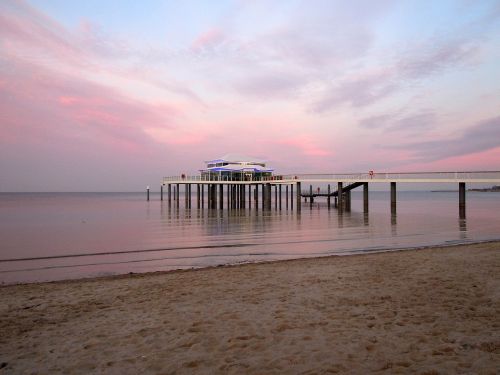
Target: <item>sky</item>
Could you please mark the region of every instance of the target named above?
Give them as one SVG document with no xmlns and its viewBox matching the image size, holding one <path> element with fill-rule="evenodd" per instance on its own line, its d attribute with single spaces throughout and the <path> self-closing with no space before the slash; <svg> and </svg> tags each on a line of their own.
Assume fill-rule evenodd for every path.
<svg viewBox="0 0 500 375">
<path fill-rule="evenodd" d="M 2 0 L 0 4 L 0 192 L 47 191 L 142 191 L 146 185 L 159 186 L 162 176 L 197 173 L 206 161 L 230 153 L 248 154 L 264 160 L 279 173 L 321 173 L 500 170 L 500 1 L 476 0 L 425 1 L 355 0 L 222 1 L 42 0 L 20 1 Z"/>
</svg>

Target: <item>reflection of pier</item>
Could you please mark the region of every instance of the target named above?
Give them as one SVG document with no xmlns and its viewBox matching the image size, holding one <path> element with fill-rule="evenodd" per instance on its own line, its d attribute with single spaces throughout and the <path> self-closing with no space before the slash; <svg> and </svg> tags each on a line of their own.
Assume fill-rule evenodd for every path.
<svg viewBox="0 0 500 375">
<path fill-rule="evenodd" d="M 350 209 L 351 191 L 356 188 L 363 187 L 363 203 L 364 211 L 368 211 L 369 183 L 390 183 L 390 192 L 391 212 L 395 214 L 397 198 L 396 185 L 402 183 L 457 183 L 459 187 L 458 199 L 460 216 L 465 218 L 466 190 L 466 183 L 500 183 L 500 170 L 491 172 L 440 172 L 418 173 L 382 173 L 350 174 L 305 174 L 273 176 L 263 176 L 256 180 L 233 180 L 229 178 L 215 175 L 203 176 L 175 176 L 163 178 L 160 193 L 162 201 L 166 192 L 168 203 L 174 202 L 178 206 L 181 187 L 184 191 L 185 207 L 191 208 L 192 188 L 196 188 L 196 203 L 198 208 L 206 208 L 215 209 L 241 209 L 250 208 L 272 210 L 274 201 L 274 210 L 292 209 L 300 210 L 302 197 L 312 203 L 316 197 L 326 197 L 329 208 L 333 197 L 335 206 L 341 209 Z M 326 190 L 319 190 L 313 191 L 312 185 L 305 191 L 301 189 L 303 183 L 327 185 Z"/>
</svg>

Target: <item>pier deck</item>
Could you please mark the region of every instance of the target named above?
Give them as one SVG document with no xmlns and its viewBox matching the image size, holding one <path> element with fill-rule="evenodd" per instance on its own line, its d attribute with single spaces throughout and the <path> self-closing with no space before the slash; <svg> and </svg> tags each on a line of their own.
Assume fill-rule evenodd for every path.
<svg viewBox="0 0 500 375">
<path fill-rule="evenodd" d="M 272 209 L 273 195 L 271 191 L 274 187 L 274 209 L 282 208 L 282 195 L 284 190 L 286 201 L 286 210 L 290 200 L 290 208 L 293 210 L 295 197 L 297 211 L 301 210 L 301 198 L 307 198 L 312 205 L 315 197 L 326 197 L 330 208 L 330 198 L 334 198 L 334 207 L 350 210 L 351 190 L 363 186 L 363 209 L 368 212 L 368 188 L 370 183 L 390 183 L 390 194 L 391 212 L 396 213 L 396 187 L 398 183 L 457 183 L 459 188 L 458 192 L 460 216 L 465 218 L 466 183 L 500 184 L 500 171 L 437 172 L 375 173 L 371 171 L 367 173 L 300 174 L 276 175 L 255 180 L 231 178 L 214 175 L 208 176 L 189 176 L 185 175 L 164 177 L 161 183 L 161 200 L 163 200 L 163 188 L 167 187 L 167 194 L 169 205 L 172 200 L 179 206 L 179 197 L 180 185 L 184 187 L 185 208 L 191 208 L 191 186 L 196 185 L 197 208 L 204 208 L 205 196 L 204 187 L 207 186 L 207 208 L 224 208 L 224 194 L 227 193 L 227 209 L 250 207 L 259 207 L 259 189 L 262 197 L 262 209 Z M 313 191 L 312 184 L 328 185 L 327 191 L 321 190 Z M 310 183 L 309 190 L 302 191 L 301 187 L 303 183 Z M 149 187 L 147 196 L 149 201 Z M 333 189 L 330 184 L 334 184 Z"/>
<path fill-rule="evenodd" d="M 172 183 L 176 184 L 193 183 L 198 183 L 207 184 L 211 183 L 224 184 L 255 184 L 264 183 L 289 184 L 298 182 L 321 183 L 328 183 L 339 182 L 350 183 L 357 182 L 380 183 L 394 182 L 401 183 L 456 183 L 460 182 L 473 183 L 500 183 L 500 171 L 471 171 L 467 172 L 415 172 L 393 173 L 383 173 L 377 172 L 372 174 L 368 173 L 344 173 L 322 174 L 296 174 L 278 175 L 259 180 L 243 181 L 217 179 L 215 175 L 210 179 L 202 178 L 199 176 L 171 176 L 162 178 L 164 184 Z"/>
</svg>

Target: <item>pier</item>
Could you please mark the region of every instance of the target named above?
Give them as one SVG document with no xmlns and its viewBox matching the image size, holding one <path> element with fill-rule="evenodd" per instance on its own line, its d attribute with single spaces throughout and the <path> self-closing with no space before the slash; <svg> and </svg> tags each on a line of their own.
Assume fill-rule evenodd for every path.
<svg viewBox="0 0 500 375">
<path fill-rule="evenodd" d="M 300 174 L 261 176 L 255 180 L 239 176 L 231 177 L 214 174 L 195 176 L 169 176 L 162 179 L 160 189 L 161 201 L 166 190 L 168 204 L 174 203 L 179 207 L 179 192 L 182 186 L 184 191 L 185 207 L 190 209 L 192 197 L 191 191 L 192 187 L 196 187 L 196 208 L 205 208 L 205 186 L 207 209 L 243 209 L 284 210 L 295 210 L 300 211 L 302 206 L 302 198 L 311 205 L 317 197 L 326 197 L 328 208 L 332 205 L 340 210 L 350 210 L 351 198 L 351 191 L 357 188 L 363 188 L 363 211 L 369 211 L 369 185 L 375 183 L 384 183 L 390 186 L 390 208 L 392 213 L 396 213 L 397 201 L 397 184 L 418 183 L 453 183 L 458 185 L 458 203 L 460 216 L 465 218 L 466 198 L 466 185 L 478 183 L 496 184 L 500 183 L 500 171 L 442 172 L 388 173 L 375 173 L 371 171 L 367 173 L 327 174 Z M 313 184 L 326 186 L 326 189 L 313 189 Z"/>
</svg>

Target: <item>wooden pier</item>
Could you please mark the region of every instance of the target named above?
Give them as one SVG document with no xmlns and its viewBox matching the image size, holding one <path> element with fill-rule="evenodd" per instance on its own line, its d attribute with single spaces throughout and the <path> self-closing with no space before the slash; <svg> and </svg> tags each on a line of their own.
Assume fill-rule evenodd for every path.
<svg viewBox="0 0 500 375">
<path fill-rule="evenodd" d="M 466 184 L 477 183 L 496 184 L 500 183 L 500 171 L 475 171 L 471 172 L 428 172 L 406 173 L 383 173 L 311 174 L 276 175 L 258 180 L 237 180 L 223 179 L 213 175 L 209 178 L 198 176 L 172 176 L 163 178 L 160 188 L 160 199 L 164 200 L 164 192 L 166 187 L 167 200 L 169 205 L 173 203 L 178 207 L 181 185 L 184 191 L 185 208 L 191 208 L 192 192 L 192 187 L 196 187 L 196 208 L 205 208 L 205 198 L 208 209 L 253 209 L 274 210 L 301 210 L 301 197 L 311 205 L 316 197 L 326 197 L 329 209 L 333 200 L 333 206 L 341 210 L 350 210 L 351 200 L 351 191 L 359 187 L 363 187 L 363 205 L 364 211 L 368 211 L 369 205 L 369 183 L 388 183 L 390 187 L 390 202 L 391 212 L 395 213 L 397 205 L 397 184 L 406 183 L 456 183 L 458 187 L 458 199 L 460 216 L 465 218 L 466 196 Z M 326 191 L 322 190 L 313 191 L 313 184 L 327 185 Z M 302 190 L 303 184 L 309 184 L 309 189 Z M 149 199 L 149 186 L 147 190 Z"/>
</svg>

